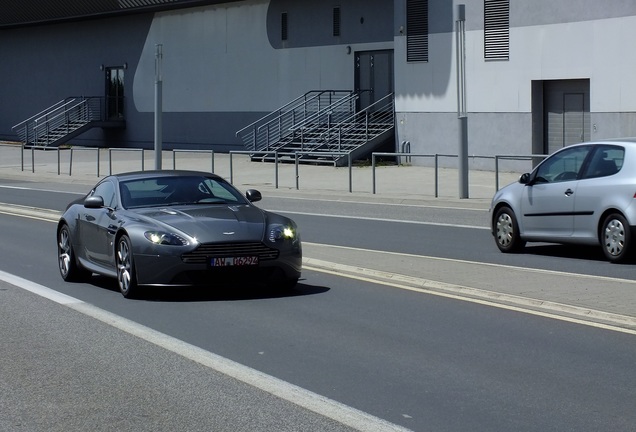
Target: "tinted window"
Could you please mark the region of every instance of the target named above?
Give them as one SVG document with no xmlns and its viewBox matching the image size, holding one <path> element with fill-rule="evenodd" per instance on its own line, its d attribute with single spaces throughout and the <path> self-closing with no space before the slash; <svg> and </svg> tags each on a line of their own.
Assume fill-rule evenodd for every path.
<svg viewBox="0 0 636 432">
<path fill-rule="evenodd" d="M 92 195 L 94 196 L 98 196 L 102 197 L 105 206 L 110 207 L 114 207 L 115 199 L 115 192 L 114 185 L 109 181 L 105 181 L 97 186 L 94 191 Z"/>
<path fill-rule="evenodd" d="M 224 180 L 198 176 L 161 177 L 127 181 L 120 184 L 123 204 L 125 208 L 190 204 L 225 204 L 229 203 L 246 204 L 246 199 L 234 187 Z"/>
<path fill-rule="evenodd" d="M 577 179 L 584 162 L 592 148 L 591 146 L 582 146 L 580 147 L 568 148 L 557 153 L 548 158 L 537 168 L 537 172 L 535 178 L 535 182 L 540 183 L 547 183 L 569 181 Z"/>
<path fill-rule="evenodd" d="M 624 159 L 624 148 L 619 146 L 601 145 L 596 148 L 585 174 L 583 178 L 594 178 L 612 175 L 618 172 L 622 167 Z"/>
</svg>

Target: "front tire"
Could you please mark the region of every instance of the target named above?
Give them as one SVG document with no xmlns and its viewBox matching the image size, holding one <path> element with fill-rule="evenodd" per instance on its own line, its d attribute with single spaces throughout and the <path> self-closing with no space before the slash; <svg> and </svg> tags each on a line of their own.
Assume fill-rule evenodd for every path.
<svg viewBox="0 0 636 432">
<path fill-rule="evenodd" d="M 493 230 L 497 246 L 501 252 L 508 253 L 520 251 L 525 245 L 525 243 L 520 237 L 518 225 L 514 212 L 508 207 L 505 206 L 498 209 L 494 219 Z"/>
<path fill-rule="evenodd" d="M 89 272 L 77 263 L 75 253 L 73 249 L 71 238 L 70 229 L 67 224 L 63 224 L 58 231 L 58 264 L 61 277 L 68 282 L 74 282 L 86 280 L 90 276 L 90 272 Z"/>
<path fill-rule="evenodd" d="M 603 223 L 600 234 L 600 240 L 604 254 L 610 262 L 616 263 L 625 261 L 629 255 L 631 247 L 631 233 L 630 228 L 626 220 L 621 214 L 614 213 L 607 216 Z"/>
<path fill-rule="evenodd" d="M 137 284 L 135 269 L 133 258 L 131 241 L 127 235 L 122 235 L 117 242 L 116 256 L 117 278 L 118 287 L 120 291 L 125 298 L 134 298 L 138 296 L 139 292 L 139 288 Z"/>
</svg>

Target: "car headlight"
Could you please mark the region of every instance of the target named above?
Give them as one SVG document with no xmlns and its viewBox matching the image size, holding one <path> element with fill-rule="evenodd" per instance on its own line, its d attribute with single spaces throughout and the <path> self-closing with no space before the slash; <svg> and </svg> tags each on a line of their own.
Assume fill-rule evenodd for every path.
<svg viewBox="0 0 636 432">
<path fill-rule="evenodd" d="M 269 233 L 268 238 L 270 242 L 274 243 L 282 241 L 289 240 L 293 241 L 297 239 L 297 231 L 295 227 L 290 225 L 271 225 L 269 228 Z"/>
<path fill-rule="evenodd" d="M 163 232 L 157 231 L 148 231 L 143 234 L 149 241 L 155 244 L 165 245 L 180 246 L 184 246 L 189 245 L 189 241 L 186 239 L 176 234 L 172 233 Z"/>
</svg>

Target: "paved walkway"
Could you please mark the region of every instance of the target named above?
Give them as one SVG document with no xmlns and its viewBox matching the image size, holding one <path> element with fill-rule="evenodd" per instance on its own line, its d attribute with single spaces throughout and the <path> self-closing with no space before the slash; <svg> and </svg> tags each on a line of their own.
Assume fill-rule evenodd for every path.
<svg viewBox="0 0 636 432">
<path fill-rule="evenodd" d="M 401 254 L 393 254 L 307 243 L 303 246 L 306 269 L 334 272 L 352 277 L 373 280 L 398 288 L 422 291 L 507 307 L 533 310 L 540 314 L 551 314 L 624 328 L 636 331 L 636 281 L 603 277 L 587 276 Z M 320 199 L 395 203 L 468 208 L 487 210 L 497 182 L 494 172 L 471 170 L 469 176 L 469 199 L 459 199 L 459 184 L 456 170 L 443 168 L 436 171 L 431 167 L 408 166 L 387 166 L 375 167 L 375 193 L 373 193 L 373 171 L 370 166 L 347 168 L 284 164 L 258 163 L 250 162 L 245 155 L 212 154 L 200 152 L 164 152 L 162 163 L 164 169 L 176 168 L 210 170 L 233 181 L 240 189 L 255 187 L 269 194 Z M 37 151 L 32 161 L 30 151 L 20 155 L 20 147 L 0 145 L 0 178 L 24 181 L 74 184 L 81 191 L 109 173 L 154 168 L 154 152 L 148 151 L 142 153 L 121 150 L 109 152 L 105 150 L 98 151 Z M 504 185 L 517 179 L 520 173 L 504 173 L 499 175 L 499 184 Z"/>
<path fill-rule="evenodd" d="M 456 169 L 440 167 L 437 172 L 433 167 L 384 165 L 374 168 L 369 165 L 348 167 L 319 166 L 288 163 L 279 163 L 277 170 L 275 164 L 250 162 L 248 156 L 243 154 L 213 154 L 209 152 L 177 151 L 163 151 L 162 169 L 187 169 L 212 171 L 230 180 L 240 188 L 248 186 L 258 186 L 265 190 L 274 189 L 299 191 L 306 194 L 374 196 L 378 198 L 428 200 L 439 198 L 447 200 L 459 199 L 460 191 L 458 173 Z M 146 151 L 123 149 L 84 149 L 40 151 L 21 151 L 20 146 L 0 143 L 0 174 L 6 177 L 92 184 L 100 177 L 113 173 L 144 169 L 149 170 L 155 167 L 154 151 Z M 494 171 L 483 171 L 471 169 L 469 173 L 469 197 L 471 201 L 478 200 L 487 207 L 498 183 L 502 186 L 518 179 L 520 173 L 503 172 L 497 177 Z"/>
</svg>

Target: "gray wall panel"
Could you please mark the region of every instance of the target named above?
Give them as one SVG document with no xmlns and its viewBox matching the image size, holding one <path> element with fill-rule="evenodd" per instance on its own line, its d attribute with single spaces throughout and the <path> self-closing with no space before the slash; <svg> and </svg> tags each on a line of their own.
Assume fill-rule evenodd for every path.
<svg viewBox="0 0 636 432">
<path fill-rule="evenodd" d="M 471 162 L 471 167 L 475 169 L 494 170 L 494 155 L 527 155 L 531 146 L 532 117 L 530 113 L 471 113 L 468 117 L 468 156 L 489 156 L 490 158 L 475 158 Z M 456 113 L 397 113 L 398 131 L 397 142 L 410 141 L 412 154 L 436 154 L 457 155 L 459 148 L 459 121 Z M 527 170 L 531 167 L 530 162 L 522 162 L 506 161 L 502 169 L 515 172 Z M 457 158 L 440 157 L 439 162 L 441 167 L 457 167 Z M 433 166 L 433 158 L 413 158 L 413 165 Z"/>
<path fill-rule="evenodd" d="M 133 74 L 152 19 L 152 14 L 141 14 L 127 17 L 31 27 L 20 29 L 0 30 L 0 52 L 5 61 L 0 62 L 0 75 L 2 79 L 2 101 L 0 105 L 0 139 L 16 139 L 11 127 L 69 96 L 103 96 L 105 92 L 105 73 L 99 66 L 121 66 L 127 63 L 128 68 L 125 72 L 125 95 L 132 95 Z M 131 97 L 128 97 L 125 106 L 127 120 L 132 124 L 139 120 Z M 97 140 L 104 139 L 112 135 L 94 131 L 87 137 Z M 117 135 L 119 140 L 127 140 L 134 128 L 128 128 Z"/>
<path fill-rule="evenodd" d="M 393 0 L 354 0 L 327 2 L 323 0 L 272 0 L 268 9 L 267 20 L 268 37 L 272 47 L 280 49 L 342 44 L 366 43 L 391 41 L 393 37 L 393 17 L 394 7 Z M 341 36 L 334 37 L 332 31 L 333 6 L 339 6 L 341 10 Z M 286 42 L 281 40 L 281 15 L 285 11 L 288 15 L 288 32 L 289 38 Z"/>
<path fill-rule="evenodd" d="M 518 27 L 555 24 L 630 16 L 636 15 L 636 1 L 630 0 L 510 0 L 510 28 Z M 466 4 L 466 30 L 484 30 L 484 9 L 483 0 L 474 1 L 454 0 L 455 5 Z M 430 0 L 431 9 L 439 3 L 451 4 L 446 0 Z"/>
</svg>

